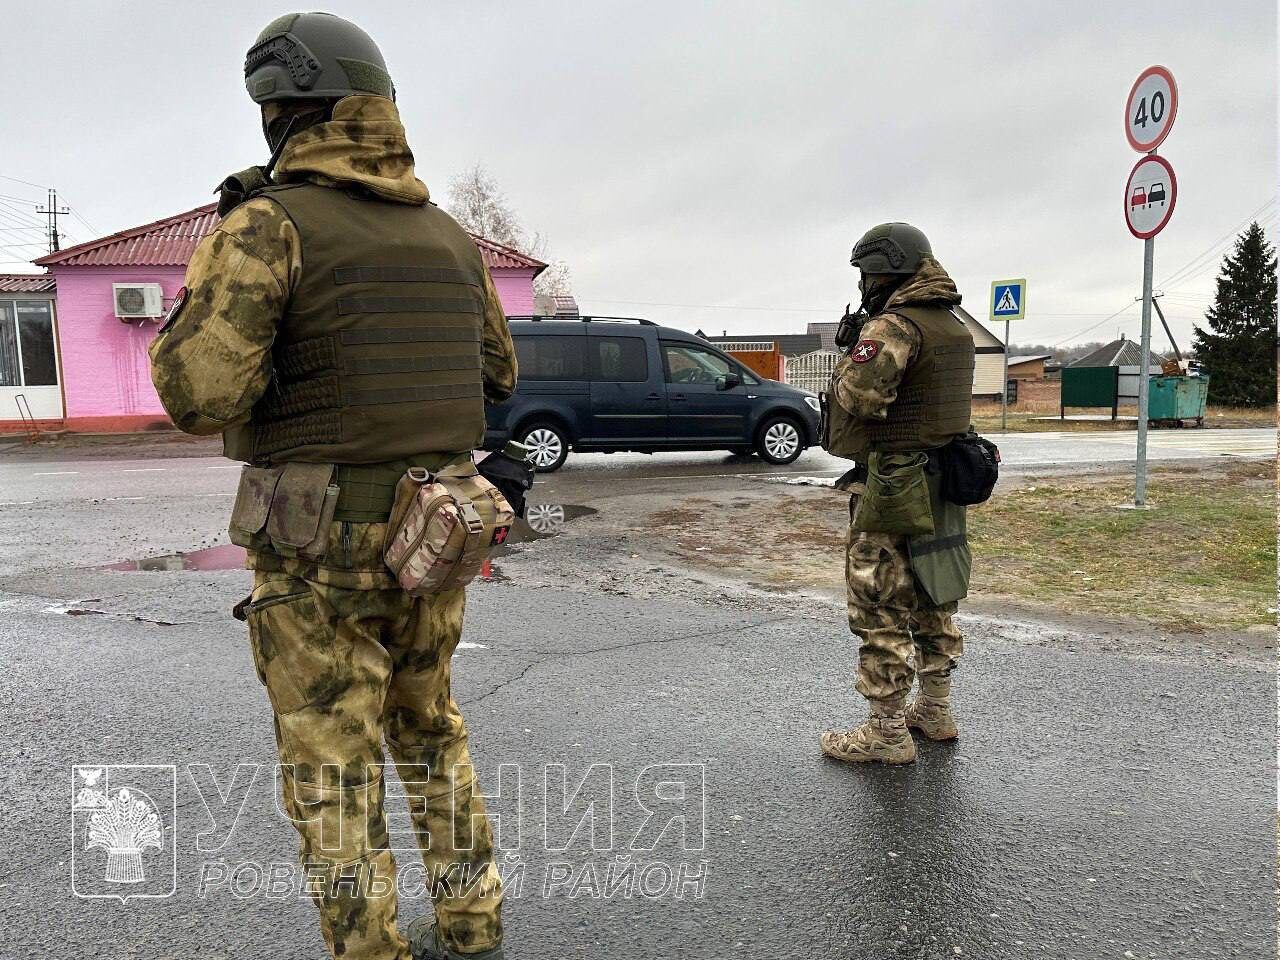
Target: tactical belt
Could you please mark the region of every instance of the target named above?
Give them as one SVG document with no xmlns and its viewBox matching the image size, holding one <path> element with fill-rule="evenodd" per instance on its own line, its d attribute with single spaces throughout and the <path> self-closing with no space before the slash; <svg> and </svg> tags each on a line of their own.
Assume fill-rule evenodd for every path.
<svg viewBox="0 0 1280 960">
<path fill-rule="evenodd" d="M 466 462 L 470 454 L 442 453 L 430 453 L 376 464 L 338 465 L 335 481 L 340 489 L 334 520 L 365 523 L 387 522 L 393 505 L 397 483 L 410 467 L 422 467 L 433 473 L 453 464 Z"/>
</svg>

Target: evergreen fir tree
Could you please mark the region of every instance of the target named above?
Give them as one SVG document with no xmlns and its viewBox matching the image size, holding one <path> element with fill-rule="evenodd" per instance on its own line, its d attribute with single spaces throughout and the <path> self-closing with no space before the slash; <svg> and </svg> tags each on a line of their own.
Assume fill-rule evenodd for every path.
<svg viewBox="0 0 1280 960">
<path fill-rule="evenodd" d="M 1203 371 L 1209 375 L 1209 403 L 1228 406 L 1266 406 L 1276 403 L 1276 380 L 1277 262 L 1274 248 L 1269 244 L 1260 225 L 1255 221 L 1237 238 L 1234 251 L 1225 257 L 1217 284 L 1215 300 L 1205 315 L 1208 329 L 1195 326 L 1195 352 Z"/>
</svg>

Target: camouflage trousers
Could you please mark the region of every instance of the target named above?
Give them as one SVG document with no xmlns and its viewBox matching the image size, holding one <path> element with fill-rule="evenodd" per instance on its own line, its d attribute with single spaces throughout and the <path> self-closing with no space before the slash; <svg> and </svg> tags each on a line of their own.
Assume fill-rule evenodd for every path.
<svg viewBox="0 0 1280 960">
<path fill-rule="evenodd" d="M 850 531 L 847 543 L 846 570 L 848 620 L 851 631 L 860 638 L 857 690 L 868 699 L 891 707 L 906 700 L 916 675 L 949 676 L 963 650 L 963 640 L 951 617 L 958 608 L 957 602 L 935 605 L 913 575 L 906 536 Z"/>
<path fill-rule="evenodd" d="M 245 610 L 257 670 L 270 698 L 281 765 L 284 808 L 300 834 L 306 892 L 319 906 L 323 936 L 332 954 L 345 960 L 411 960 L 408 944 L 397 928 L 396 867 L 391 847 L 419 846 L 424 866 L 423 886 L 430 891 L 442 940 L 459 953 L 484 950 L 500 944 L 502 888 L 493 858 L 492 834 L 471 762 L 465 725 L 450 690 L 451 657 L 461 637 L 465 595 L 461 589 L 418 600 L 390 584 L 380 556 L 382 524 L 345 524 L 347 561 L 339 572 L 251 552 L 255 587 Z M 384 740 L 406 790 L 414 837 L 401 830 L 391 844 L 384 805 Z"/>
</svg>

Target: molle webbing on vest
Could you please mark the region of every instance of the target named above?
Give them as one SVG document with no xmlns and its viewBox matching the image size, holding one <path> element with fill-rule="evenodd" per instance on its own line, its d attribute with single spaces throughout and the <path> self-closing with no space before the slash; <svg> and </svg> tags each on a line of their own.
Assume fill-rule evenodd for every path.
<svg viewBox="0 0 1280 960">
<path fill-rule="evenodd" d="M 975 354 L 971 335 L 961 322 L 943 307 L 907 307 L 888 311 L 908 319 L 921 333 L 921 348 L 905 372 L 894 401 L 888 408 L 886 421 L 866 424 L 866 433 L 871 449 L 900 451 L 932 449 L 941 446 L 968 428 L 971 417 L 972 389 Z"/>
<path fill-rule="evenodd" d="M 253 412 L 249 423 L 254 458 L 358 464 L 381 463 L 434 452 L 470 451 L 482 442 L 485 428 L 483 386 L 484 265 L 473 239 L 437 207 L 395 203 L 308 183 L 269 187 L 261 192 L 281 206 L 293 221 L 302 243 L 302 269 L 273 347 L 273 383 Z"/>
<path fill-rule="evenodd" d="M 345 391 L 343 398 L 347 404 L 356 406 L 421 401 L 441 400 L 480 397 L 484 394 L 481 384 L 464 383 L 460 384 L 424 385 L 405 386 L 377 389 L 353 389 Z"/>
<path fill-rule="evenodd" d="M 329 375 L 282 385 L 278 384 L 266 394 L 260 404 L 262 416 L 267 422 L 324 409 L 341 406 L 343 398 L 337 375 Z"/>
<path fill-rule="evenodd" d="M 464 270 L 416 266 L 388 267 L 384 266 L 335 267 L 334 274 L 334 283 L 341 285 L 355 283 L 394 282 L 425 282 L 467 284 L 478 288 L 482 286 L 480 278 Z"/>
<path fill-rule="evenodd" d="M 377 373 L 397 373 L 420 372 L 431 370 L 481 370 L 481 358 L 474 356 L 429 356 L 425 357 L 345 357 L 343 369 L 346 373 L 354 375 Z"/>
<path fill-rule="evenodd" d="M 481 339 L 481 330 L 468 327 L 437 327 L 433 328 L 383 328 L 371 330 L 343 330 L 339 337 L 343 344 L 438 342 L 479 343 Z"/>
<path fill-rule="evenodd" d="M 339 315 L 358 314 L 390 314 L 434 312 L 456 314 L 460 313 L 481 314 L 481 305 L 478 298 L 414 297 L 386 297 L 344 297 L 337 300 L 337 311 Z"/>
<path fill-rule="evenodd" d="M 275 371 L 278 377 L 286 382 L 304 379 L 313 374 L 337 368 L 337 354 L 336 345 L 331 337 L 311 339 L 291 344 L 277 351 L 274 359 Z"/>
<path fill-rule="evenodd" d="M 291 417 L 287 419 L 271 422 L 254 428 L 253 453 L 255 459 L 270 457 L 281 451 L 308 445 L 335 443 L 341 438 L 341 416 L 337 411 Z"/>
</svg>

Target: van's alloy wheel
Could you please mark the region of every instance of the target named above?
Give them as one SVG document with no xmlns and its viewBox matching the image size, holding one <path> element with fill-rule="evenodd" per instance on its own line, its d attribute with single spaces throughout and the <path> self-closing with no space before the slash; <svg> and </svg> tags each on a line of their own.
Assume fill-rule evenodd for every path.
<svg viewBox="0 0 1280 960">
<path fill-rule="evenodd" d="M 790 419 L 778 418 L 768 422 L 761 433 L 758 448 L 760 455 L 773 464 L 787 464 L 793 462 L 802 451 L 802 441 L 798 427 Z"/>
<path fill-rule="evenodd" d="M 536 469 L 548 472 L 556 469 L 562 465 L 567 455 L 565 439 L 552 427 L 540 424 L 533 427 L 524 434 L 521 442 L 529 448 L 529 457 Z"/>
</svg>

